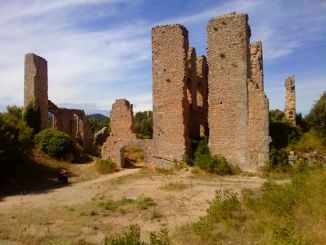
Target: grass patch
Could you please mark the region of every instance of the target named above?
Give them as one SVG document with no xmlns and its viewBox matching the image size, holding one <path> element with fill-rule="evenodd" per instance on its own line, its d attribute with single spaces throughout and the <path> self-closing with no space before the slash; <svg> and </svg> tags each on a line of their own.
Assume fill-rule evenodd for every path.
<svg viewBox="0 0 326 245">
<path fill-rule="evenodd" d="M 116 201 L 111 199 L 104 201 L 102 201 L 97 205 L 107 211 L 118 211 L 121 213 L 129 213 L 138 210 L 145 210 L 152 206 L 155 206 L 156 204 L 152 198 L 148 197 L 139 197 L 135 199 L 131 198 L 123 197 L 121 199 Z"/>
<path fill-rule="evenodd" d="M 170 191 L 182 191 L 188 188 L 189 186 L 186 184 L 182 182 L 172 182 L 170 183 L 169 183 L 165 185 L 160 188 L 161 190 Z"/>
<path fill-rule="evenodd" d="M 115 163 L 114 163 L 109 160 L 100 159 L 96 159 L 94 165 L 97 171 L 102 174 L 106 174 L 113 173 L 117 171 L 117 167 Z"/>
<path fill-rule="evenodd" d="M 294 176 L 291 183 L 286 183 L 281 185 L 269 180 L 263 184 L 259 193 L 255 193 L 247 189 L 242 192 L 243 197 L 241 201 L 237 195 L 230 190 L 218 191 L 205 216 L 201 217 L 199 221 L 193 225 L 194 232 L 199 236 L 202 242 L 206 244 L 212 244 L 228 242 L 232 244 L 243 244 L 250 241 L 250 244 L 322 244 L 326 239 L 326 235 L 323 228 L 326 227 L 326 207 L 324 203 L 324 199 L 326 194 L 326 169 L 320 169 L 318 170 L 311 170 L 302 174 L 298 174 Z M 187 235 L 195 238 L 193 233 Z"/>
</svg>

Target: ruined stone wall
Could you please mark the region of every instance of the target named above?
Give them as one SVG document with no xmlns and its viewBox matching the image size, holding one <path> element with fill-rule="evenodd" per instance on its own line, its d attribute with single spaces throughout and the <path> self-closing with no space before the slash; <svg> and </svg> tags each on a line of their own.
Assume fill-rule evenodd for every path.
<svg viewBox="0 0 326 245">
<path fill-rule="evenodd" d="M 210 149 L 213 154 L 223 154 L 232 164 L 237 164 L 242 168 L 248 168 L 248 103 L 247 80 L 250 75 L 250 62 L 249 45 L 250 29 L 247 23 L 249 17 L 245 14 L 229 14 L 222 16 L 213 18 L 209 22 L 207 29 L 207 61 L 209 69 L 208 85 L 209 89 L 208 99 L 209 107 L 208 113 L 209 133 L 209 145 Z"/>
<path fill-rule="evenodd" d="M 269 158 L 269 144 L 271 140 L 269 136 L 269 102 L 263 90 L 263 67 L 262 42 L 256 42 L 250 45 L 251 65 L 251 79 L 248 79 L 248 102 L 249 110 L 248 133 L 249 161 L 248 167 L 253 168 L 264 165 Z"/>
<path fill-rule="evenodd" d="M 197 97 L 196 95 L 197 102 L 197 106 L 199 125 L 199 136 L 201 137 L 208 136 L 209 132 L 208 125 L 208 86 L 207 82 L 208 76 L 208 72 L 207 61 L 205 56 L 201 56 L 197 57 L 196 65 L 197 87 Z"/>
<path fill-rule="evenodd" d="M 291 121 L 295 126 L 296 124 L 296 105 L 295 86 L 295 76 L 293 75 L 294 76 L 289 77 L 285 80 L 286 94 L 285 108 L 284 111 L 286 118 Z"/>
<path fill-rule="evenodd" d="M 174 25 L 160 26 L 152 28 L 152 61 L 153 65 L 152 69 L 153 85 L 153 125 L 154 155 L 154 163 L 156 167 L 168 167 L 174 165 L 174 160 L 181 160 L 184 154 L 191 155 L 191 149 L 189 135 L 189 110 L 190 104 L 187 92 L 187 85 L 188 65 L 187 58 L 189 46 L 188 35 L 187 29 L 181 25 Z"/>
<path fill-rule="evenodd" d="M 91 128 L 90 124 L 84 111 L 76 109 L 58 108 L 54 103 L 52 103 L 49 99 L 48 104 L 48 111 L 53 114 L 54 118 L 54 129 L 63 132 L 67 134 L 79 144 L 84 147 L 90 147 L 92 143 L 90 138 Z"/>
<path fill-rule="evenodd" d="M 38 107 L 40 109 L 41 119 L 41 130 L 46 129 L 48 124 L 48 80 L 47 65 L 47 61 L 43 58 L 32 53 L 30 53 L 25 55 L 25 61 L 24 84 L 24 106 L 26 107 L 28 104 L 33 103 L 34 107 Z"/>
<path fill-rule="evenodd" d="M 136 131 L 134 124 L 133 105 L 128 101 L 124 99 L 117 99 L 115 103 L 112 105 L 112 109 L 110 113 L 111 117 L 110 124 L 111 132 L 105 143 L 103 144 L 102 149 L 102 158 L 106 159 L 110 159 L 112 161 L 117 163 L 117 152 L 120 152 L 117 147 L 119 143 L 126 141 L 137 140 Z"/>
</svg>

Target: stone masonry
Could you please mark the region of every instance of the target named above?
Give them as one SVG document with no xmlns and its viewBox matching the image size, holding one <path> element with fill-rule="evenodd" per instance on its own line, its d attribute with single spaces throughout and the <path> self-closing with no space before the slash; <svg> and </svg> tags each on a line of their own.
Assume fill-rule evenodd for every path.
<svg viewBox="0 0 326 245">
<path fill-rule="evenodd" d="M 134 124 L 133 105 L 128 101 L 124 99 L 117 99 L 115 103 L 112 105 L 110 125 L 111 129 L 111 133 L 102 147 L 102 158 L 111 160 L 111 161 L 116 163 L 119 167 L 123 167 L 124 161 L 123 155 L 124 147 L 128 145 L 137 145 L 142 147 L 144 151 L 144 160 L 146 166 L 153 165 L 152 153 L 153 145 L 153 140 L 137 140 L 136 131 Z"/>
<path fill-rule="evenodd" d="M 291 121 L 293 125 L 296 125 L 296 105 L 295 86 L 295 77 L 294 75 L 290 77 L 289 77 L 285 80 L 286 94 L 285 108 L 284 112 L 287 119 Z"/>
<path fill-rule="evenodd" d="M 205 136 L 209 136 L 209 147 L 213 155 L 222 154 L 233 164 L 237 164 L 243 169 L 255 168 L 264 164 L 268 159 L 269 145 L 270 141 L 269 132 L 269 102 L 264 92 L 262 42 L 250 43 L 251 32 L 248 22 L 248 16 L 244 14 L 233 13 L 211 19 L 207 28 L 207 56 L 197 56 L 195 48 L 189 46 L 188 31 L 184 26 L 178 24 L 159 26 L 152 28 L 152 65 L 153 87 L 153 140 L 144 141 L 136 139 L 133 124 L 132 106 L 126 100 L 117 100 L 111 111 L 111 123 L 112 133 L 103 146 L 102 153 L 103 158 L 109 158 L 116 161 L 120 167 L 123 163 L 122 149 L 128 144 L 142 144 L 147 164 L 157 167 L 172 167 L 176 161 L 181 161 L 184 155 L 193 156 L 192 140 Z"/>
<path fill-rule="evenodd" d="M 191 155 L 191 150 L 189 124 L 191 96 L 193 96 L 191 83 L 194 82 L 188 75 L 189 60 L 188 59 L 189 50 L 188 33 L 187 29 L 181 25 L 175 24 L 173 25 L 159 26 L 152 29 L 152 56 L 153 96 L 153 123 L 154 159 L 155 166 L 160 167 L 169 167 L 173 166 L 175 160 L 181 160 L 184 154 Z M 194 61 L 191 65 L 195 65 Z"/>
<path fill-rule="evenodd" d="M 227 157 L 230 162 L 238 164 L 242 166 L 248 163 L 248 137 L 247 133 L 248 121 L 248 107 L 247 80 L 249 77 L 249 54 L 248 49 L 250 30 L 247 24 L 248 19 L 247 15 L 229 15 L 217 17 L 210 20 L 207 29 L 207 51 L 209 71 L 209 77 L 208 81 L 209 91 L 209 104 L 208 119 L 210 132 L 209 143 L 209 147 L 213 154 L 221 154 Z"/>
<path fill-rule="evenodd" d="M 40 108 L 41 120 L 41 130 L 46 129 L 48 122 L 48 78 L 47 61 L 43 58 L 32 53 L 30 53 L 25 55 L 25 61 L 24 84 L 24 107 L 32 103 L 35 108 Z"/>
<path fill-rule="evenodd" d="M 24 105 L 25 107 L 32 102 L 34 106 L 40 108 L 41 120 L 41 130 L 48 128 L 48 112 L 52 113 L 54 116 L 54 124 L 53 128 L 59 131 L 61 131 L 67 134 L 83 147 L 87 147 L 91 146 L 90 135 L 90 125 L 86 116 L 83 110 L 59 108 L 48 99 L 48 76 L 47 61 L 43 58 L 34 54 L 30 53 L 25 55 L 24 91 Z M 76 122 L 74 121 L 76 116 Z"/>
</svg>

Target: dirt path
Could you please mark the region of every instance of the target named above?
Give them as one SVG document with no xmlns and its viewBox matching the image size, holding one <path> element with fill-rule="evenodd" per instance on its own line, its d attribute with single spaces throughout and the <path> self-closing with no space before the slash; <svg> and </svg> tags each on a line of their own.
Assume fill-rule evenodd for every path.
<svg viewBox="0 0 326 245">
<path fill-rule="evenodd" d="M 197 175 L 184 169 L 170 175 L 146 172 L 139 169 L 125 169 L 119 172 L 84 182 L 76 183 L 46 192 L 39 192 L 16 196 L 10 196 L 3 198 L 0 202 L 0 244 L 4 241 L 21 241 L 25 244 L 39 244 L 45 241 L 63 241 L 74 243 L 85 242 L 93 244 L 101 244 L 106 236 L 124 232 L 132 224 L 138 224 L 141 229 L 141 240 L 148 240 L 148 231 L 158 231 L 163 227 L 169 228 L 170 233 L 182 226 L 198 221 L 199 217 L 204 215 L 210 203 L 214 198 L 216 190 L 228 188 L 240 194 L 243 188 L 255 189 L 260 187 L 265 180 L 257 177 L 235 176 L 223 177 L 214 175 L 210 176 Z M 120 200 L 124 198 L 136 199 L 140 197 L 150 197 L 156 205 L 145 209 L 119 212 L 109 212 L 99 207 L 100 202 L 111 200 Z M 13 234 L 21 234 L 17 239 Z"/>
</svg>

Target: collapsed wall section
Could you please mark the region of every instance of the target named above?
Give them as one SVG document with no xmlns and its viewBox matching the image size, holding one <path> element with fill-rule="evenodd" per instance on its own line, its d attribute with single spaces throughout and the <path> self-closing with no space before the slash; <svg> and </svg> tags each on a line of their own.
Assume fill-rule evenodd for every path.
<svg viewBox="0 0 326 245">
<path fill-rule="evenodd" d="M 190 104 L 187 91 L 188 65 L 188 60 L 187 56 L 189 47 L 188 32 L 186 28 L 181 25 L 175 24 L 173 25 L 160 26 L 152 28 L 152 55 L 153 99 L 153 130 L 154 152 L 154 163 L 156 167 L 170 167 L 174 165 L 174 160 L 181 160 L 185 154 L 190 155 L 191 149 L 189 135 L 189 112 Z"/>
<path fill-rule="evenodd" d="M 49 99 L 48 104 L 48 111 L 53 114 L 53 129 L 63 132 L 67 134 L 76 142 L 83 147 L 90 147 L 91 145 L 90 132 L 91 134 L 91 127 L 84 110 L 75 109 L 59 108 L 52 102 Z"/>
<path fill-rule="evenodd" d="M 250 68 L 251 79 L 248 79 L 248 102 L 249 109 L 248 132 L 249 161 L 249 167 L 253 168 L 264 165 L 269 158 L 268 154 L 269 152 L 269 144 L 271 140 L 269 134 L 269 102 L 263 90 L 263 67 L 262 42 L 256 42 L 251 44 L 250 45 L 250 55 L 251 59 Z"/>
<path fill-rule="evenodd" d="M 111 132 L 105 143 L 103 144 L 102 149 L 102 158 L 106 159 L 110 159 L 111 161 L 115 162 L 119 165 L 117 161 L 121 157 L 116 154 L 120 154 L 120 150 L 117 147 L 119 143 L 126 141 L 132 141 L 137 139 L 136 130 L 134 124 L 133 105 L 127 100 L 123 99 L 117 99 L 115 103 L 112 105 L 112 109 L 110 113 L 111 118 L 110 123 Z"/>
<path fill-rule="evenodd" d="M 296 125 L 296 105 L 295 86 L 295 77 L 294 75 L 290 77 L 289 77 L 285 80 L 286 94 L 285 108 L 284 111 L 286 118 L 294 125 Z"/>
<path fill-rule="evenodd" d="M 249 47 L 250 29 L 248 25 L 248 15 L 235 13 L 213 18 L 210 20 L 207 29 L 207 61 L 209 69 L 208 86 L 209 90 L 208 97 L 209 110 L 208 108 L 209 140 L 209 145 L 210 149 L 213 154 L 222 154 L 233 164 L 237 164 L 242 168 L 248 168 L 248 103 L 247 80 L 250 76 L 250 60 Z"/>
<path fill-rule="evenodd" d="M 24 108 L 31 103 L 33 104 L 34 108 L 39 108 L 41 117 L 41 122 L 40 129 L 42 130 L 47 128 L 48 122 L 48 81 L 47 62 L 45 59 L 32 53 L 30 53 L 25 55 L 25 60 L 24 83 Z"/>
</svg>

